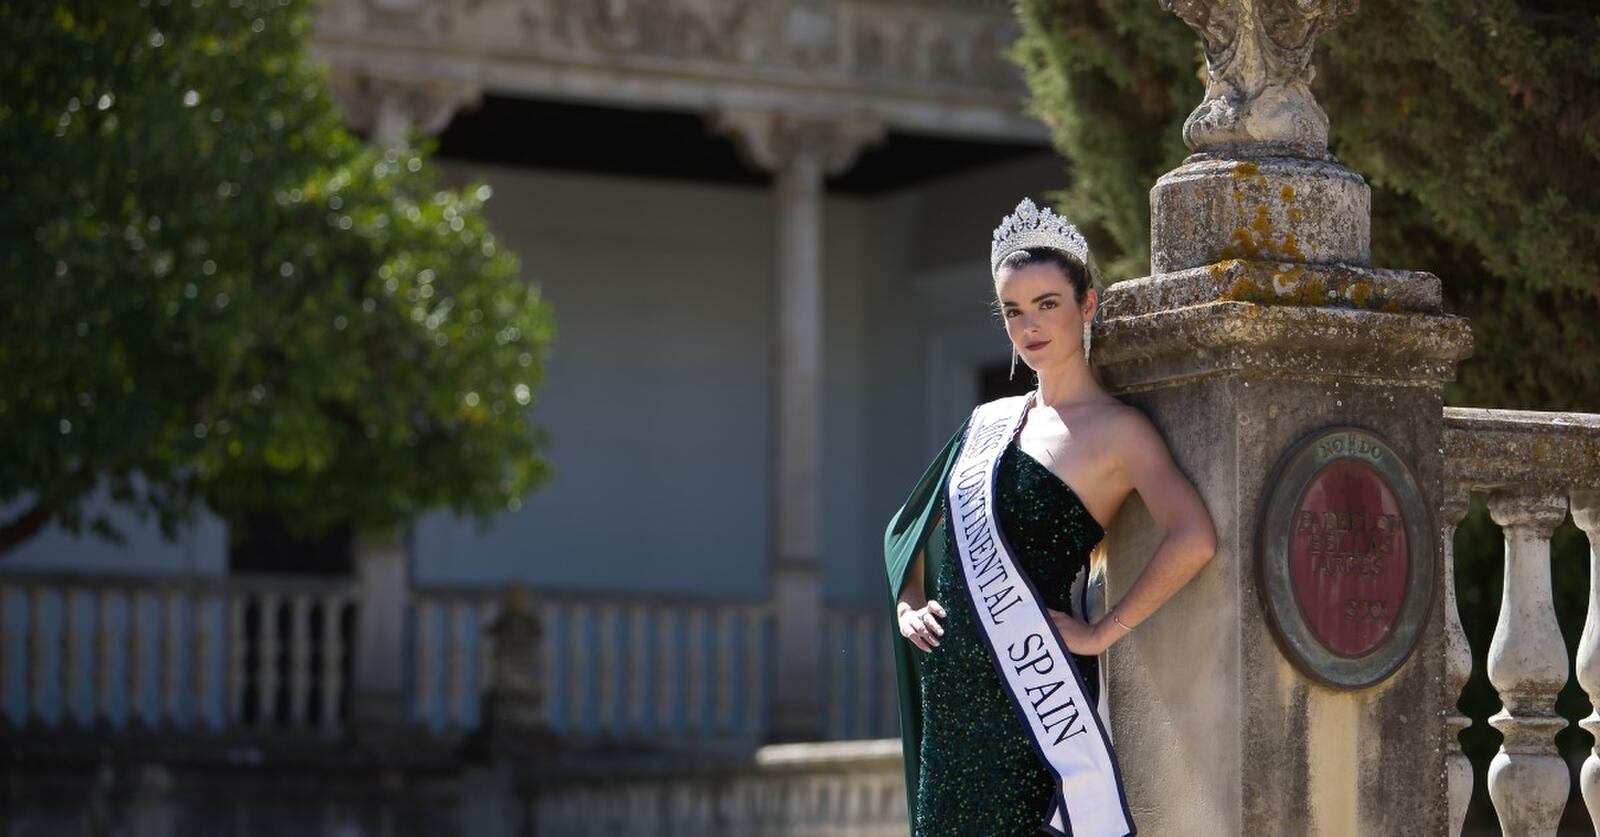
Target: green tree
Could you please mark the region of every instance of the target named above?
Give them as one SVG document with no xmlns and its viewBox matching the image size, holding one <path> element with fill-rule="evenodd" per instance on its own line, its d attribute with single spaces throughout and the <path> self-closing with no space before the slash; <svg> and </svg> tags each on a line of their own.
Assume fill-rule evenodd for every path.
<svg viewBox="0 0 1600 837">
<path fill-rule="evenodd" d="M 268 511 L 308 538 L 340 524 L 362 531 L 385 530 L 425 509 L 445 507 L 482 516 L 505 509 L 548 478 L 540 433 L 526 417 L 553 327 L 547 307 L 482 219 L 488 186 L 440 190 L 426 150 L 387 150 L 366 146 L 343 130 L 322 74 L 305 52 L 310 26 L 306 0 L 159 0 L 47 3 L 0 1 L 0 257 L 0 436 L 0 500 L 15 510 L 0 525 L 0 555 L 51 524 L 120 537 L 107 518 L 84 511 L 97 490 L 172 534 L 199 501 L 233 521 Z"/>
<path fill-rule="evenodd" d="M 1373 183 L 1373 263 L 1435 271 L 1443 283 L 1448 308 L 1473 320 L 1477 347 L 1446 394 L 1451 403 L 1541 409 L 1600 410 L 1600 181 L 1600 14 L 1588 0 L 1467 0 L 1449 3 L 1369 0 L 1318 41 L 1314 91 L 1330 118 L 1334 154 Z M 1018 5 L 1024 32 L 1013 53 L 1029 77 L 1032 110 L 1052 127 L 1056 146 L 1070 162 L 1073 184 L 1060 199 L 1065 211 L 1084 225 L 1111 277 L 1128 278 L 1149 272 L 1149 188 L 1185 156 L 1180 125 L 1203 96 L 1204 61 L 1193 31 L 1153 0 L 1021 0 Z"/>
</svg>

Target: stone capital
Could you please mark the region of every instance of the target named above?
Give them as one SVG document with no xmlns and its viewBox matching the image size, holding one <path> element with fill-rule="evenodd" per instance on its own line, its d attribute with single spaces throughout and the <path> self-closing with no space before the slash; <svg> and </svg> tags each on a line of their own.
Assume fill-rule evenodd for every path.
<svg viewBox="0 0 1600 837">
<path fill-rule="evenodd" d="M 1542 539 L 1548 539 L 1556 528 L 1565 518 L 1567 511 L 1567 498 L 1561 495 L 1535 491 L 1505 489 L 1490 492 L 1488 502 L 1491 519 L 1506 530 L 1509 536 L 1515 530 L 1527 530 Z"/>
<path fill-rule="evenodd" d="M 820 177 L 840 174 L 848 168 L 865 148 L 882 140 L 887 130 L 883 123 L 867 120 L 805 116 L 773 111 L 741 109 L 727 109 L 717 113 L 712 120 L 716 130 L 733 138 L 741 153 L 751 164 L 781 176 L 791 173 L 802 172 Z"/>
<path fill-rule="evenodd" d="M 387 147 L 402 146 L 412 132 L 432 137 L 443 131 L 459 111 L 479 105 L 483 90 L 476 84 L 436 79 L 420 80 L 353 71 L 333 73 L 330 88 L 349 128 L 366 136 L 372 143 Z"/>
<path fill-rule="evenodd" d="M 1232 154 L 1281 154 L 1312 158 L 1327 157 L 1328 119 L 1310 92 L 1312 52 L 1316 38 L 1357 7 L 1357 0 L 1161 0 L 1162 7 L 1176 14 L 1200 35 L 1207 60 L 1208 78 L 1205 99 L 1184 124 L 1184 140 L 1195 151 L 1223 151 Z"/>
</svg>

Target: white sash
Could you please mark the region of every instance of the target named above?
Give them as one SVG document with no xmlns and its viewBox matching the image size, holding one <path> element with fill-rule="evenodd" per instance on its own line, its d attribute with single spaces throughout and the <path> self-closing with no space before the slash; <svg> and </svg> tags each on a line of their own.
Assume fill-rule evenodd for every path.
<svg viewBox="0 0 1600 837">
<path fill-rule="evenodd" d="M 1025 417 L 1032 395 L 1000 399 L 976 408 L 947 485 L 951 526 L 968 593 L 968 600 L 997 671 L 1019 719 L 1040 758 L 1059 781 L 1043 829 L 1053 834 L 1075 837 L 1121 837 L 1136 834 L 1112 748 L 1101 719 L 1087 699 L 1083 682 L 1036 589 L 1015 564 L 992 512 L 996 469 L 1000 458 Z"/>
</svg>

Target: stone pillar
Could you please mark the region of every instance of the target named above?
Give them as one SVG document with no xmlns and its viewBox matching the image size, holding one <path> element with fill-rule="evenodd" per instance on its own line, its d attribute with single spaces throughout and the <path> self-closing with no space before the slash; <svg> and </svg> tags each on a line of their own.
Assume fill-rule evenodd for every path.
<svg viewBox="0 0 1600 837">
<path fill-rule="evenodd" d="M 777 672 L 770 710 L 770 734 L 776 740 L 806 740 L 823 737 L 820 700 L 822 607 L 821 581 L 821 428 L 823 336 L 822 265 L 824 176 L 843 172 L 865 145 L 883 136 L 881 124 L 816 120 L 756 111 L 729 111 L 718 115 L 719 128 L 734 136 L 748 159 L 775 175 L 777 263 L 777 337 L 775 352 L 773 509 L 775 525 L 768 583 L 777 614 L 775 653 Z"/>
<path fill-rule="evenodd" d="M 443 80 L 415 80 L 342 70 L 330 78 L 331 91 L 350 129 L 365 136 L 369 142 L 387 148 L 404 147 L 413 133 L 433 137 L 443 131 L 455 114 L 463 109 L 476 107 L 481 102 L 482 90 L 477 85 Z"/>
<path fill-rule="evenodd" d="M 1443 386 L 1470 349 L 1467 323 L 1441 312 L 1439 279 L 1429 274 L 1370 267 L 1368 190 L 1364 180 L 1327 155 L 1326 118 L 1308 93 L 1313 37 L 1354 6 L 1350 0 L 1162 0 L 1202 35 L 1211 75 L 1205 99 L 1184 128 L 1193 155 L 1152 189 L 1152 275 L 1111 286 L 1104 294 L 1092 359 L 1106 388 L 1149 415 L 1166 439 L 1179 466 L 1198 487 L 1218 530 L 1218 555 L 1190 584 L 1108 654 L 1113 733 L 1135 821 L 1146 834 L 1442 834 L 1447 826 L 1446 753 L 1437 715 L 1448 701 L 1442 558 L 1435 541 L 1428 584 L 1432 600 L 1415 649 L 1389 676 L 1360 689 L 1329 686 L 1291 661 L 1273 626 L 1262 575 L 1264 515 L 1275 474 L 1288 452 L 1316 431 L 1350 425 L 1381 437 L 1414 477 L 1427 532 L 1439 532 Z M 1111 603 L 1120 598 L 1148 561 L 1158 533 L 1141 500 L 1127 502 L 1110 527 L 1107 583 Z"/>
<path fill-rule="evenodd" d="M 359 535 L 356 540 L 355 555 L 358 598 L 350 704 L 350 723 L 358 735 L 380 734 L 398 729 L 404 723 L 405 697 L 406 650 L 404 642 L 410 578 L 408 532 L 397 530 L 391 533 Z"/>
</svg>

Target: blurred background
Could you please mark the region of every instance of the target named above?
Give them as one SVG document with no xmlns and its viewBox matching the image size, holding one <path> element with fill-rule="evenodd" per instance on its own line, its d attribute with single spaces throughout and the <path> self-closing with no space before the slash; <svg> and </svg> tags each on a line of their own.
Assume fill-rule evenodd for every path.
<svg viewBox="0 0 1600 837">
<path fill-rule="evenodd" d="M 1056 204 L 1085 228 L 1109 283 L 1149 272 L 1149 186 L 1185 156 L 1179 128 L 1203 91 L 1204 63 L 1192 31 L 1154 2 L 1050 0 L 143 0 L 128 4 L 0 2 L 0 329 L 0 722 L 7 775 L 0 834 L 595 834 L 657 821 L 685 833 L 904 833 L 881 541 L 884 523 L 973 403 L 1028 389 L 990 307 L 989 231 L 1024 196 Z M 1537 0 L 1436 4 L 1372 0 L 1320 42 L 1315 92 L 1331 118 L 1334 153 L 1374 184 L 1373 263 L 1439 273 L 1449 309 L 1473 319 L 1477 349 L 1448 393 L 1451 404 L 1600 412 L 1600 86 L 1600 23 L 1586 3 Z M 1477 722 L 1462 737 L 1481 774 L 1500 739 L 1483 721 L 1498 705 L 1480 670 L 1500 598 L 1500 534 L 1476 507 L 1456 538 L 1461 617 L 1480 661 L 1461 705 Z M 1553 540 L 1557 615 L 1575 647 L 1587 600 L 1585 542 L 1569 520 Z M 1557 737 L 1577 765 L 1591 742 L 1574 724 Z M 1590 705 L 1572 681 L 1557 706 L 1575 721 Z M 1494 823 L 1482 799 L 1468 826 Z"/>
</svg>

